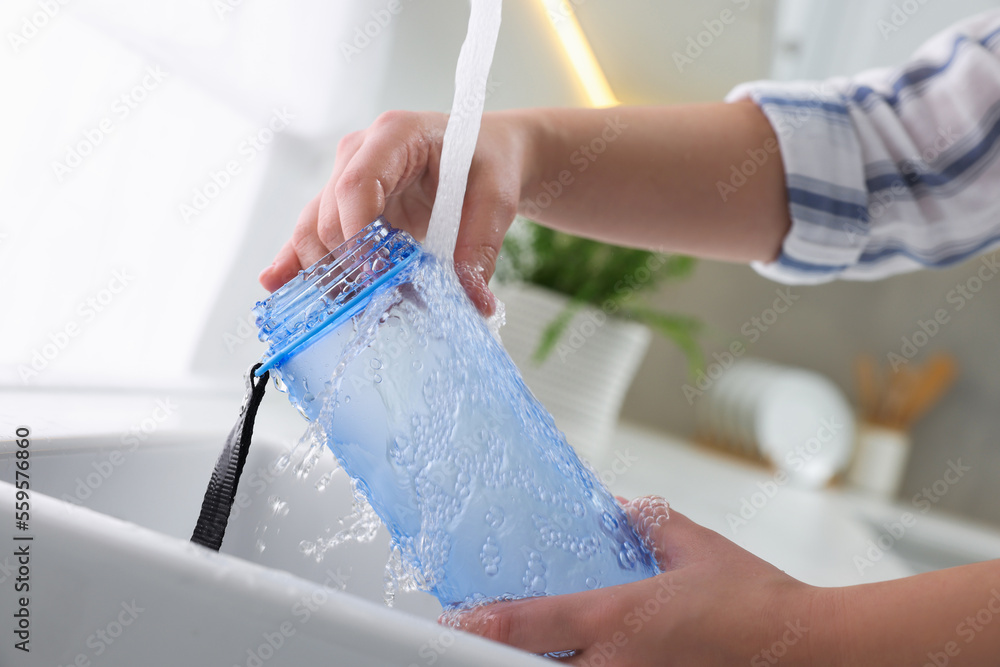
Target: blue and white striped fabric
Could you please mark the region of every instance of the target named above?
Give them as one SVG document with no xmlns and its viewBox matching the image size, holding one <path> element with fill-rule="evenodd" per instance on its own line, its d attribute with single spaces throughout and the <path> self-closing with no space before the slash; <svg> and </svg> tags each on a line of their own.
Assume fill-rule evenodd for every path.
<svg viewBox="0 0 1000 667">
<path fill-rule="evenodd" d="M 776 262 L 753 264 L 760 274 L 784 283 L 815 284 L 838 278 L 868 280 L 925 267 L 942 267 L 1000 247 L 1000 10 L 993 10 L 960 23 L 926 43 L 903 69 L 869 71 L 852 78 L 808 83 L 753 82 L 736 88 L 727 100 L 751 99 L 762 108 L 777 132 L 786 173 L 792 225 Z"/>
</svg>

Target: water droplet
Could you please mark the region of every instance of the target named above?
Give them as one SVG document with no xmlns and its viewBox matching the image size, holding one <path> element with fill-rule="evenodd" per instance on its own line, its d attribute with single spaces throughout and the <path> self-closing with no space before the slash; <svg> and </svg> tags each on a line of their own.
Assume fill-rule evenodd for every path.
<svg viewBox="0 0 1000 667">
<path fill-rule="evenodd" d="M 377 373 L 373 375 L 373 382 L 377 384 L 382 382 L 382 377 L 381 375 Z"/>
<path fill-rule="evenodd" d="M 288 514 L 289 510 L 287 502 L 282 500 L 279 496 L 269 496 L 268 502 L 274 516 L 284 516 Z"/>
<path fill-rule="evenodd" d="M 504 523 L 504 513 L 502 507 L 501 507 L 495 505 L 490 507 L 485 516 L 486 523 L 493 528 L 498 528 Z"/>
<path fill-rule="evenodd" d="M 637 560 L 637 554 L 633 546 L 628 542 L 623 543 L 619 552 L 619 563 L 623 568 L 631 570 L 636 566 Z"/>
</svg>

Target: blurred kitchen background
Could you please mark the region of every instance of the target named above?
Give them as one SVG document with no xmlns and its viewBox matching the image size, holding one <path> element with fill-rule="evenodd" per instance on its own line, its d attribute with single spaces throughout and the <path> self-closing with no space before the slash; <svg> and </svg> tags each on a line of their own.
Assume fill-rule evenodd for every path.
<svg viewBox="0 0 1000 667">
<path fill-rule="evenodd" d="M 2 384 L 36 392 L 52 386 L 144 387 L 170 385 L 232 386 L 261 352 L 247 311 L 264 293 L 255 279 L 290 233 L 299 211 L 326 181 L 340 135 L 366 126 L 382 111 L 396 108 L 447 111 L 451 105 L 455 61 L 467 27 L 468 0 L 291 0 L 282 3 L 234 0 L 178 0 L 169 3 L 81 0 L 69 3 L 18 0 L 4 3 L 0 18 L 5 44 L 0 50 L 0 202 L 0 271 L 6 320 L 0 362 Z M 739 82 L 761 78 L 814 79 L 899 63 L 925 39 L 962 17 L 1000 5 L 997 1 L 908 2 L 884 0 L 708 0 L 702 1 L 572 0 L 576 16 L 615 97 L 625 105 L 719 100 Z M 663 288 L 652 301 L 663 309 L 700 318 L 711 331 L 704 344 L 709 361 L 736 339 L 748 343 L 748 355 L 818 371 L 855 399 L 854 361 L 863 352 L 884 360 L 940 308 L 951 309 L 946 295 L 975 274 L 977 259 L 946 270 L 905 275 L 877 283 L 840 283 L 793 290 L 801 298 L 754 342 L 740 330 L 774 302 L 776 286 L 746 267 L 701 261 L 692 279 Z M 990 282 L 925 345 L 917 359 L 942 351 L 955 355 L 961 374 L 953 390 L 916 426 L 901 498 L 916 494 L 958 459 L 974 470 L 942 498 L 939 508 L 1000 524 L 1000 409 L 1000 281 Z M 486 109 L 592 103 L 558 39 L 544 1 L 507 0 Z M 672 344 L 655 337 L 623 405 L 623 419 L 682 436 L 695 432 L 694 410 L 681 391 L 688 378 L 685 358 Z M 673 56 L 726 9 L 737 18 L 681 72 Z"/>
</svg>

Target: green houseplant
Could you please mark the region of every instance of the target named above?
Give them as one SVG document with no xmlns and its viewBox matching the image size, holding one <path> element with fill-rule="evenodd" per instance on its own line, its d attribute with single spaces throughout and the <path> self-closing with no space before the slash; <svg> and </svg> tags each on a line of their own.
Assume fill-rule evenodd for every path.
<svg viewBox="0 0 1000 667">
<path fill-rule="evenodd" d="M 601 309 L 606 315 L 643 324 L 677 345 L 684 353 L 693 372 L 702 366 L 702 353 L 697 340 L 703 328 L 701 322 L 694 318 L 660 311 L 646 305 L 642 297 L 653 292 L 664 283 L 682 280 L 691 275 L 696 263 L 693 258 L 680 255 L 668 255 L 642 250 L 616 246 L 559 232 L 526 220 L 518 220 L 503 242 L 498 278 L 501 283 L 519 281 L 547 289 L 567 297 L 567 303 L 545 327 L 531 358 L 540 365 L 557 349 L 575 315 L 586 305 Z"/>
</svg>

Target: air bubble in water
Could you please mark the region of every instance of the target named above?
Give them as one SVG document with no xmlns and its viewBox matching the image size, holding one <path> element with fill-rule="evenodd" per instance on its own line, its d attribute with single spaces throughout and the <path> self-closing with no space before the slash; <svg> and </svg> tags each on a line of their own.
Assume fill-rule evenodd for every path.
<svg viewBox="0 0 1000 667">
<path fill-rule="evenodd" d="M 634 547 L 629 542 L 625 542 L 621 546 L 619 553 L 619 561 L 622 567 L 629 570 L 634 569 L 637 563 L 638 555 Z"/>
<path fill-rule="evenodd" d="M 484 569 L 485 574 L 492 576 L 496 575 L 498 571 L 501 558 L 499 552 L 499 548 L 492 536 L 488 536 L 481 550 L 480 559 Z"/>
<path fill-rule="evenodd" d="M 498 528 L 504 523 L 504 512 L 501 506 L 492 505 L 489 509 L 484 517 L 487 524 L 493 528 Z"/>
</svg>

